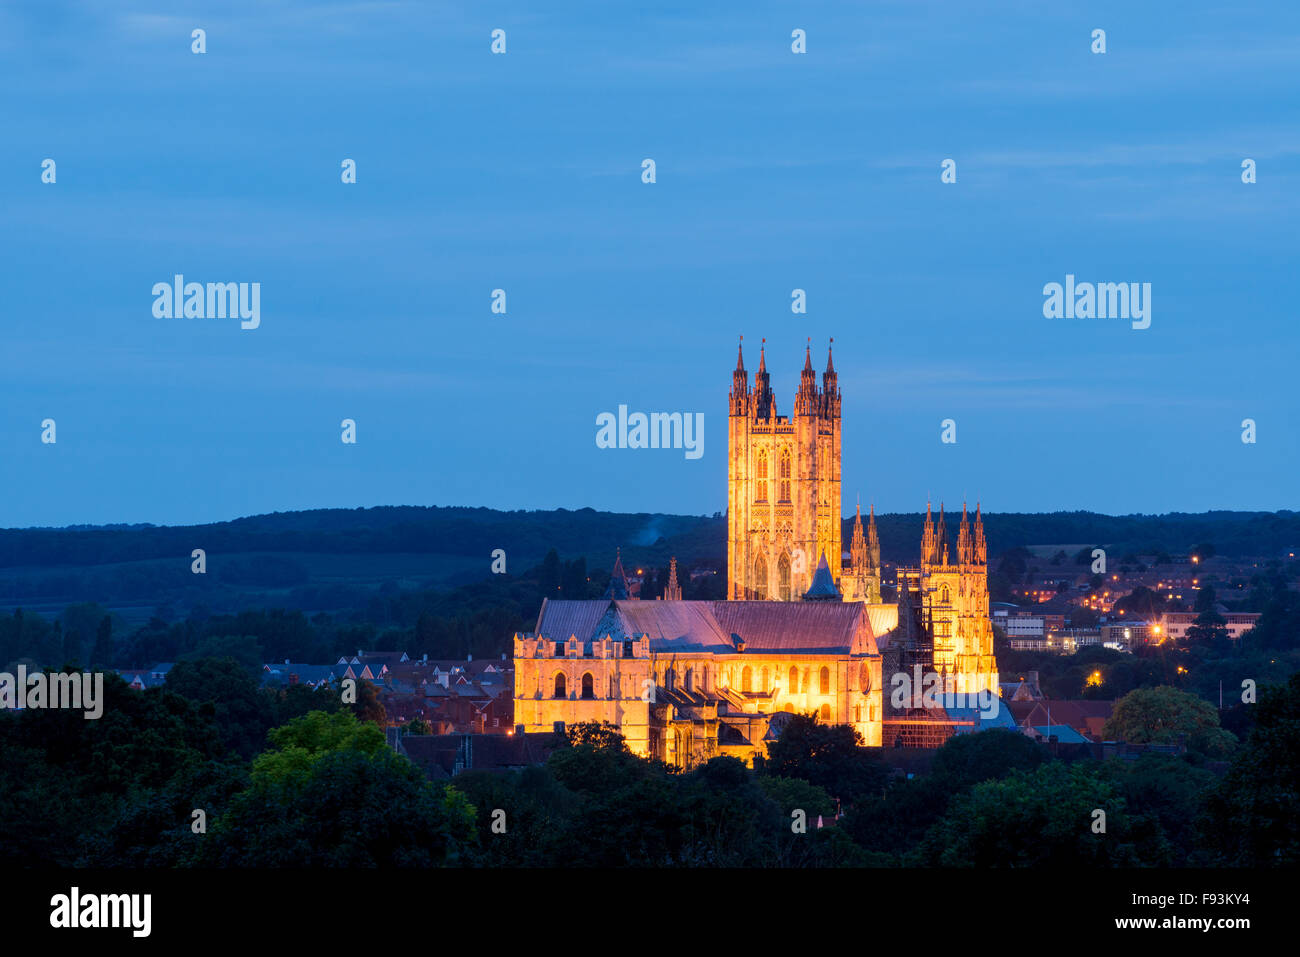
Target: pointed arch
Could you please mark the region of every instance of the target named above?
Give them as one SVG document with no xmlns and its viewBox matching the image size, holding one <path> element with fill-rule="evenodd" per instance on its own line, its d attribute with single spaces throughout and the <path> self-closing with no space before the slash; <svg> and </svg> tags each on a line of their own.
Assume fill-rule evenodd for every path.
<svg viewBox="0 0 1300 957">
<path fill-rule="evenodd" d="M 791 601 L 791 563 L 788 555 L 783 553 L 779 558 L 777 567 L 778 589 L 778 596 L 781 601 Z"/>
<path fill-rule="evenodd" d="M 581 680 L 581 698 L 585 700 L 590 700 L 595 698 L 594 691 L 594 679 L 592 673 L 588 671 L 583 674 Z"/>
<path fill-rule="evenodd" d="M 564 672 L 558 672 L 554 677 L 554 690 L 553 697 L 557 699 L 563 699 L 567 697 L 566 686 L 566 680 Z"/>
<path fill-rule="evenodd" d="M 766 560 L 763 554 L 759 553 L 755 560 L 754 567 L 753 592 L 754 598 L 761 600 L 766 599 L 768 591 L 768 572 Z"/>
</svg>

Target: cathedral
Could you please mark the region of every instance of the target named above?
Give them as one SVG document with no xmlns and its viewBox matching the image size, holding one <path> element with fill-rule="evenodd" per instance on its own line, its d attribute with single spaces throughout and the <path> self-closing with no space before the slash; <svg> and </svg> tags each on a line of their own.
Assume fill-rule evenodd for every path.
<svg viewBox="0 0 1300 957">
<path fill-rule="evenodd" d="M 760 761 L 792 713 L 813 713 L 822 722 L 851 725 L 868 746 L 936 747 L 963 722 L 941 708 L 892 707 L 888 681 L 897 674 L 935 673 L 946 692 L 998 692 L 987 584 L 987 549 L 979 506 L 971 518 L 964 504 L 954 555 L 941 504 L 937 524 L 928 504 L 918 566 L 897 566 L 893 595 L 883 598 L 880 545 L 872 507 L 865 527 L 858 506 L 847 556 L 841 548 L 841 398 L 830 352 L 819 388 L 809 345 L 791 416 L 780 416 L 766 369 L 764 342 L 752 388 L 740 353 L 729 394 L 727 601 L 682 601 L 674 560 L 663 600 L 635 601 L 619 558 L 604 597 L 592 600 L 545 599 L 533 631 L 514 635 L 514 706 L 517 732 L 537 733 L 588 720 L 617 725 L 631 750 L 687 769 L 720 754 Z"/>
</svg>

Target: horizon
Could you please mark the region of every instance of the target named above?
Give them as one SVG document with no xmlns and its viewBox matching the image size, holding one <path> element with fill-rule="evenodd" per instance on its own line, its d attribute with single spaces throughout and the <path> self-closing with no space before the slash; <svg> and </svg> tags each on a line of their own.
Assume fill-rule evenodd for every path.
<svg viewBox="0 0 1300 957">
<path fill-rule="evenodd" d="M 600 509 L 589 506 L 570 508 L 559 506 L 548 508 L 501 508 L 479 505 L 420 505 L 402 503 L 387 505 L 359 506 L 330 506 L 270 511 L 204 521 L 167 523 L 143 522 L 73 523 L 61 525 L 1 526 L 0 531 L 47 531 L 148 528 L 181 528 L 223 524 L 278 515 L 326 511 L 349 512 L 404 508 L 485 510 L 503 514 L 522 513 L 549 513 L 591 511 L 612 515 L 638 516 L 643 515 L 723 521 L 727 513 L 646 512 Z M 1295 509 L 1215 509 L 1193 512 L 1176 510 L 1158 513 L 1110 513 L 1084 509 L 1058 509 L 1047 511 L 1021 511 L 981 512 L 986 520 L 995 516 L 1093 515 L 1113 519 L 1195 517 L 1214 515 L 1273 515 L 1296 514 Z M 876 511 L 877 519 L 901 516 L 923 518 L 925 509 L 913 511 Z M 855 516 L 851 513 L 842 516 L 842 521 L 848 522 Z M 941 503 L 936 500 L 933 504 L 936 517 Z M 950 516 L 961 514 L 958 508 L 949 512 Z"/>
</svg>

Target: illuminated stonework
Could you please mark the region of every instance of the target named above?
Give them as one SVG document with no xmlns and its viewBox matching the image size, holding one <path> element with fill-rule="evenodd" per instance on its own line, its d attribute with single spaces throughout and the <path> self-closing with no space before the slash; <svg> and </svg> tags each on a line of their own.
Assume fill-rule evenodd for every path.
<svg viewBox="0 0 1300 957">
<path fill-rule="evenodd" d="M 796 600 L 808 589 L 816 564 L 824 556 L 836 582 L 841 576 L 841 399 L 830 355 L 819 390 L 808 347 L 792 416 L 779 416 L 762 349 L 752 391 L 740 352 L 729 399 L 728 513 L 728 595 L 732 600 L 762 599 Z"/>
<path fill-rule="evenodd" d="M 881 602 L 882 564 L 873 508 L 865 528 L 858 507 L 847 568 L 841 565 L 840 394 L 831 359 L 818 389 L 808 349 L 792 418 L 778 416 L 762 354 L 753 389 L 739 357 L 729 400 L 728 601 L 682 601 L 674 562 L 664 601 L 634 601 L 618 559 L 605 598 L 588 601 L 544 601 L 535 630 L 514 636 L 515 722 L 525 733 L 546 732 L 581 722 L 608 722 L 619 728 L 632 752 L 688 768 L 719 754 L 750 761 L 765 754 L 790 713 L 813 713 L 821 722 L 851 725 L 869 746 L 880 746 L 888 723 L 891 741 L 917 740 L 936 747 L 951 732 L 945 714 L 893 714 L 883 693 L 894 672 L 941 671 L 949 688 L 965 692 L 998 689 L 987 588 L 987 550 L 979 509 L 972 530 L 964 509 L 955 562 L 951 561 L 942 511 L 937 530 L 928 509 L 919 567 L 898 569 L 897 601 Z"/>
<path fill-rule="evenodd" d="M 719 755 L 731 755 L 750 763 L 779 731 L 783 715 L 812 712 L 825 724 L 851 724 L 869 745 L 880 746 L 883 711 L 882 661 L 867 608 L 863 603 L 826 602 L 642 601 L 607 598 L 587 601 L 545 601 L 534 632 L 514 636 L 515 722 L 526 733 L 553 731 L 558 723 L 610 722 L 619 728 L 632 752 L 687 768 Z"/>
</svg>

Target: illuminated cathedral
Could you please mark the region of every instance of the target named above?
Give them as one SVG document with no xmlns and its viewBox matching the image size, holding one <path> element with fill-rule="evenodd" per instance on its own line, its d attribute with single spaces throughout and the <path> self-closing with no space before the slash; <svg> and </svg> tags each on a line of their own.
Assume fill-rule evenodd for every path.
<svg viewBox="0 0 1300 957">
<path fill-rule="evenodd" d="M 675 560 L 663 601 L 634 600 L 619 559 L 604 597 L 592 600 L 544 600 L 534 630 L 514 635 L 515 720 L 517 731 L 534 734 L 585 721 L 612 722 L 635 753 L 689 768 L 718 754 L 760 760 L 792 713 L 813 713 L 821 722 L 852 725 L 867 745 L 937 746 L 953 729 L 949 714 L 890 708 L 886 679 L 917 667 L 941 675 L 944 688 L 965 693 L 998 689 L 987 588 L 987 547 L 978 505 L 972 520 L 964 506 L 954 555 L 950 548 L 942 505 L 937 525 L 928 505 L 918 567 L 897 567 L 893 600 L 882 601 L 882 563 L 873 508 L 865 527 L 858 507 L 847 557 L 841 546 L 841 397 L 830 353 L 819 388 L 809 345 L 791 416 L 779 415 L 762 348 L 752 389 L 740 352 L 729 395 L 727 601 L 682 601 Z"/>
</svg>

